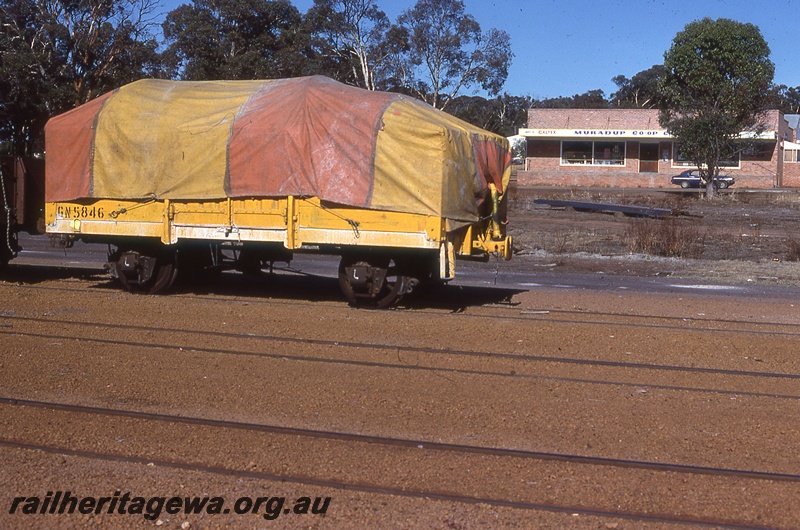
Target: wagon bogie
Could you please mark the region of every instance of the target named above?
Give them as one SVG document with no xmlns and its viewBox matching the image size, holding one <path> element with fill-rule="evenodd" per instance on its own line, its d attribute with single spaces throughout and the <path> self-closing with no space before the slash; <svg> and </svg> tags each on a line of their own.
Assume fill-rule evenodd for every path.
<svg viewBox="0 0 800 530">
<path fill-rule="evenodd" d="M 338 273 L 339 283 L 344 296 L 351 305 L 385 308 L 397 302 L 406 292 L 406 287 L 411 280 L 399 269 L 396 262 L 387 256 L 374 255 L 370 256 L 345 255 L 341 260 Z"/>
<path fill-rule="evenodd" d="M 154 294 L 163 292 L 171 286 L 177 277 L 178 268 L 174 251 L 154 245 L 131 245 L 127 243 L 123 244 L 111 252 L 108 257 L 108 264 L 111 275 L 118 280 L 125 290 L 136 293 Z"/>
</svg>

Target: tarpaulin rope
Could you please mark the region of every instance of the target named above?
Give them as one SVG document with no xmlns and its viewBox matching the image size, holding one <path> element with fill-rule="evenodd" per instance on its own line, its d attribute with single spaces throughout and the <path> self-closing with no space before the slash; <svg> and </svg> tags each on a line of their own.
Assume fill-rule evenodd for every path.
<svg viewBox="0 0 800 530">
<path fill-rule="evenodd" d="M 3 205 L 6 216 L 6 244 L 8 249 L 12 256 L 15 255 L 15 251 L 11 243 L 11 207 L 8 200 L 5 181 L 5 173 L 0 169 L 0 189 L 2 189 L 3 201 Z"/>
</svg>

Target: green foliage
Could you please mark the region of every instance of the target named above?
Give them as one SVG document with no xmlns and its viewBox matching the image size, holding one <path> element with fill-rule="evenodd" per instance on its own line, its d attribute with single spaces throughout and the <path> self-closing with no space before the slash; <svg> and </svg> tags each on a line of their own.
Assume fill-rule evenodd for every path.
<svg viewBox="0 0 800 530">
<path fill-rule="evenodd" d="M 296 30 L 301 21 L 300 12 L 287 0 L 197 0 L 192 4 L 185 4 L 170 12 L 162 26 L 167 45 L 165 59 L 172 73 L 188 80 L 231 79 L 255 79 L 289 77 L 303 74 L 304 58 L 301 54 L 303 39 L 299 37 Z"/>
<path fill-rule="evenodd" d="M 665 72 L 664 65 L 655 65 L 649 69 L 637 73 L 630 79 L 622 75 L 617 76 L 612 79 L 619 89 L 611 97 L 611 106 L 619 108 L 661 108 L 663 104 L 658 85 Z"/>
<path fill-rule="evenodd" d="M 610 104 L 602 90 L 597 89 L 581 94 L 577 94 L 570 97 L 563 97 L 551 98 L 536 102 L 532 105 L 537 108 L 564 109 L 572 108 L 581 109 L 602 109 L 609 108 Z"/>
<path fill-rule="evenodd" d="M 796 87 L 788 87 L 785 85 L 780 85 L 773 88 L 769 97 L 769 107 L 780 111 L 786 114 L 796 114 L 800 113 L 800 86 Z"/>
<path fill-rule="evenodd" d="M 532 101 L 530 97 L 511 96 L 507 94 L 489 99 L 478 96 L 461 96 L 454 98 L 448 108 L 450 114 L 479 127 L 506 137 L 515 135 L 519 127 L 525 127 L 527 123 L 527 111 L 531 106 Z"/>
<path fill-rule="evenodd" d="M 158 60 L 155 41 L 149 33 L 154 5 L 150 0 L 85 0 L 45 2 L 34 0 L 0 0 L 0 123 L 0 140 L 9 154 L 32 156 L 43 153 L 43 127 L 48 118 L 144 75 L 158 75 Z"/>
<path fill-rule="evenodd" d="M 55 99 L 61 106 L 69 94 L 55 89 L 48 77 L 52 78 L 55 72 L 47 59 L 52 53 L 46 43 L 49 36 L 45 28 L 38 23 L 36 6 L 31 2 L 8 2 L 4 0 L 0 5 L 0 65 L 2 71 L 0 78 L 0 140 L 4 145 L 3 154 L 30 156 L 44 147 L 35 131 L 43 129 L 48 116 L 48 104 Z"/>
<path fill-rule="evenodd" d="M 659 122 L 671 134 L 679 139 L 681 152 L 699 167 L 709 196 L 714 194 L 712 179 L 718 175 L 720 161 L 734 152 L 740 132 L 745 131 L 759 132 L 760 122 L 767 105 L 775 66 L 769 59 L 770 49 L 756 26 L 725 19 L 712 20 L 708 18 L 688 24 L 674 39 L 670 48 L 665 54 L 665 73 L 660 83 L 660 90 L 664 99 Z"/>
</svg>

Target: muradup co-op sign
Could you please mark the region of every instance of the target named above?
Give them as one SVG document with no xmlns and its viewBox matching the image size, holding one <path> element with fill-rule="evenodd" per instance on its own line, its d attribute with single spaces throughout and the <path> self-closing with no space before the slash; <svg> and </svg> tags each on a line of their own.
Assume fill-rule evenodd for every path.
<svg viewBox="0 0 800 530">
<path fill-rule="evenodd" d="M 555 129 L 533 128 L 522 128 L 518 130 L 520 136 L 531 138 L 615 138 L 638 139 L 648 139 L 673 138 L 666 130 L 642 130 L 620 129 Z"/>
<path fill-rule="evenodd" d="M 665 130 L 644 130 L 622 129 L 557 129 L 535 128 L 519 128 L 519 136 L 530 138 L 551 138 L 555 139 L 574 138 L 587 138 L 592 139 L 603 138 L 636 139 L 640 140 L 647 139 L 670 139 L 675 138 Z M 747 132 L 741 132 L 738 138 L 754 140 L 775 140 L 777 136 L 777 131 L 767 130 L 759 133 Z"/>
</svg>

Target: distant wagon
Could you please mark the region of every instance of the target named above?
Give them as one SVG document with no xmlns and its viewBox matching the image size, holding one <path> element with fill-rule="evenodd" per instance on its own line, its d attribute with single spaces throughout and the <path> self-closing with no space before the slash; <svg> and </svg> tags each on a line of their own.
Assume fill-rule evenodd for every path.
<svg viewBox="0 0 800 530">
<path fill-rule="evenodd" d="M 505 229 L 505 198 L 512 158 L 506 139 L 470 125 L 414 99 L 398 94 L 366 91 L 317 76 L 282 80 L 182 82 L 142 79 L 50 120 L 46 127 L 46 232 L 73 241 L 108 243 L 110 272 L 131 292 L 158 293 L 169 287 L 179 273 L 228 266 L 257 271 L 276 262 L 289 261 L 296 251 L 340 255 L 339 278 L 344 295 L 352 305 L 389 306 L 421 282 L 447 281 L 455 277 L 456 258 L 485 258 L 494 253 L 510 259 L 512 242 Z"/>
<path fill-rule="evenodd" d="M 4 156 L 0 158 L 0 270 L 21 251 L 17 237 L 20 232 L 35 234 L 41 233 L 44 229 L 41 225 L 44 202 L 44 162 L 38 159 Z"/>
</svg>

